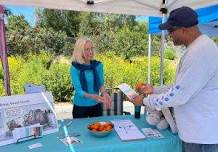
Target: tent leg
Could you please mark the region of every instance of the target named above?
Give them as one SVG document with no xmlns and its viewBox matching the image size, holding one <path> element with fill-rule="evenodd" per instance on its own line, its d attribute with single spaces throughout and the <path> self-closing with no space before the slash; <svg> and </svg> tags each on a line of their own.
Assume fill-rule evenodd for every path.
<svg viewBox="0 0 218 152">
<path fill-rule="evenodd" d="M 164 51 L 165 47 L 164 49 L 165 35 L 165 31 L 162 31 L 161 34 L 161 41 L 160 56 L 160 85 L 161 87 L 164 83 L 164 80 L 163 82 L 164 78 Z M 166 18 L 165 14 L 163 14 L 162 21 L 163 24 L 165 21 L 165 16 Z"/>
<path fill-rule="evenodd" d="M 148 72 L 147 77 L 148 77 L 147 81 L 150 85 L 151 81 L 151 34 L 149 34 L 148 41 L 149 39 L 148 52 Z"/>
<path fill-rule="evenodd" d="M 5 92 L 7 96 L 11 95 L 10 86 L 9 70 L 7 57 L 6 42 L 6 37 L 4 21 L 4 9 L 2 5 L 0 5 L 0 55 L 2 63 L 3 70 L 4 76 L 4 80 Z"/>
</svg>

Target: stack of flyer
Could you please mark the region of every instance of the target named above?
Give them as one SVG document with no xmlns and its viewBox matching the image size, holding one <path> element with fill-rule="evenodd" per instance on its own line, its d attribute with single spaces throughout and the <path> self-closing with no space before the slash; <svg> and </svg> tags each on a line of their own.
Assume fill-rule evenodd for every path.
<svg viewBox="0 0 218 152">
<path fill-rule="evenodd" d="M 142 128 L 142 132 L 144 133 L 146 139 L 147 138 L 156 138 L 154 139 L 159 138 L 164 138 L 164 137 L 157 129 L 149 128 Z"/>
<path fill-rule="evenodd" d="M 135 140 L 144 139 L 145 137 L 144 135 L 136 126 L 131 120 L 113 120 L 115 121 L 110 121 L 114 124 L 114 128 L 121 140 L 124 141 Z"/>
</svg>

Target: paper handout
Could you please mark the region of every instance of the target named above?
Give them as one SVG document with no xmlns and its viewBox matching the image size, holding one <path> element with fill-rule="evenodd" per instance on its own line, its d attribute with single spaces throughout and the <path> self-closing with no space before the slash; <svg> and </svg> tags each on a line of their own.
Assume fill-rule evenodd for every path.
<svg viewBox="0 0 218 152">
<path fill-rule="evenodd" d="M 135 140 L 144 139 L 145 137 L 131 120 L 113 120 L 115 121 L 110 121 L 114 124 L 114 128 L 121 140 L 124 141 Z"/>
<path fill-rule="evenodd" d="M 118 86 L 118 87 L 129 99 L 133 99 L 134 97 L 138 96 L 138 93 L 127 84 L 125 83 L 123 83 Z"/>
<path fill-rule="evenodd" d="M 144 133 L 146 138 L 164 138 L 164 137 L 157 129 L 147 128 L 142 128 L 142 132 Z"/>
</svg>

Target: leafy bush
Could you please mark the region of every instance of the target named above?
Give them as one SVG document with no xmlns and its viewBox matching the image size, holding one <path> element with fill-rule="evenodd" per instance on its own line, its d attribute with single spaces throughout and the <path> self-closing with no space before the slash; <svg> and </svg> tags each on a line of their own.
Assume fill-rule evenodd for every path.
<svg viewBox="0 0 218 152">
<path fill-rule="evenodd" d="M 42 84 L 42 76 L 46 70 L 47 64 L 52 58 L 52 54 L 51 54 L 43 52 L 37 55 L 31 53 L 26 56 L 17 56 L 13 57 L 13 56 L 9 58 L 9 66 L 10 72 L 11 86 L 12 94 L 18 94 L 23 93 L 24 90 L 23 89 L 24 84 L 27 83 Z"/>
<path fill-rule="evenodd" d="M 175 50 L 174 52 L 172 49 L 166 49 L 165 52 L 165 59 L 174 60 L 175 60 L 176 56 Z"/>
<path fill-rule="evenodd" d="M 72 94 L 72 90 L 70 76 L 69 65 L 64 64 L 54 63 L 50 68 L 49 70 L 45 72 L 42 76 L 42 82 L 46 87 L 48 90 L 52 91 L 52 93 L 55 99 L 55 101 L 62 102 L 70 101 L 71 99 Z"/>
<path fill-rule="evenodd" d="M 70 64 L 68 63 L 61 63 L 58 61 L 51 63 L 51 67 L 47 65 L 55 58 L 52 54 L 42 52 L 39 54 L 30 54 L 26 56 L 13 56 L 9 57 L 10 78 L 12 94 L 23 94 L 24 90 L 23 89 L 24 84 L 27 83 L 42 84 L 46 86 L 47 90 L 52 91 L 54 98 L 56 102 L 63 102 L 70 101 L 72 96 L 72 90 L 70 76 L 70 70 L 69 72 Z M 127 83 L 134 87 L 137 82 L 147 82 L 147 57 L 136 57 L 131 60 L 126 60 L 121 57 L 116 56 L 113 52 L 108 52 L 105 54 L 101 54 L 97 55 L 97 59 L 103 62 L 104 68 L 105 86 L 111 88 L 117 87 L 121 83 Z M 160 60 L 158 57 L 151 57 L 151 81 L 153 85 L 159 85 L 160 79 L 159 80 Z M 165 84 L 169 84 L 174 81 L 175 71 L 175 63 L 170 60 L 165 60 L 165 76 L 164 80 Z M 0 94 L 4 96 L 3 78 L 4 77 L 0 77 Z M 0 71 L 2 71 L 2 67 L 0 67 Z"/>
<path fill-rule="evenodd" d="M 118 57 L 114 54 L 110 52 L 110 53 L 99 55 L 98 54 L 97 59 L 103 62 L 104 66 L 105 83 L 106 87 L 116 87 L 121 83 L 127 83 L 134 87 L 137 82 L 147 82 L 147 57 L 141 57 L 133 58 L 132 61 L 126 60 L 120 57 Z M 159 85 L 160 83 L 160 79 L 159 75 L 160 71 L 160 61 L 159 57 L 152 57 L 151 60 L 151 83 L 154 85 Z M 164 80 L 165 84 L 168 84 L 173 83 L 175 74 L 175 64 L 171 62 L 173 61 L 167 60 L 165 62 L 165 67 L 164 76 L 165 74 Z"/>
</svg>

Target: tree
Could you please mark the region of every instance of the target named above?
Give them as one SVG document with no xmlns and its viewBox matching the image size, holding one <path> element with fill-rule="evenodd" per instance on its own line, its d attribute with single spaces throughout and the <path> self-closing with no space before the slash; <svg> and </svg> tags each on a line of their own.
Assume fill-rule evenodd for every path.
<svg viewBox="0 0 218 152">
<path fill-rule="evenodd" d="M 127 15 L 106 14 L 98 13 L 83 13 L 81 18 L 80 29 L 79 35 L 86 35 L 91 37 L 94 41 L 98 51 L 102 53 L 110 51 L 116 52 L 117 54 L 122 55 L 129 56 L 129 55 L 126 54 L 131 54 L 130 56 L 139 52 L 143 52 L 146 47 L 141 48 L 142 45 L 146 45 L 146 43 L 142 43 L 141 39 L 145 38 L 144 36 L 146 33 L 146 26 L 138 26 L 138 24 L 135 20 L 135 16 Z M 143 30 L 144 32 L 140 31 Z"/>
<path fill-rule="evenodd" d="M 58 32 L 61 31 L 66 32 L 67 36 L 70 37 L 76 37 L 79 31 L 80 17 L 80 12 L 72 11 L 60 10 L 44 9 L 40 9 L 42 10 L 37 10 L 36 25 L 40 27 L 47 28 L 51 28 L 56 31 Z"/>
<path fill-rule="evenodd" d="M 88 12 L 85 12 L 81 13 L 81 18 L 80 16 L 81 21 L 80 22 L 80 27 L 78 36 L 80 36 L 84 35 L 92 37 L 93 36 L 100 35 L 98 34 L 102 32 L 101 26 L 102 18 L 101 18 L 99 13 Z"/>
<path fill-rule="evenodd" d="M 115 32 L 122 28 L 124 26 L 126 26 L 131 29 L 132 27 L 133 29 L 136 24 L 137 26 L 137 22 L 135 20 L 136 17 L 132 15 L 125 15 L 109 14 L 104 14 L 103 17 L 103 21 L 104 29 L 108 31 L 113 31 Z"/>
<path fill-rule="evenodd" d="M 44 51 L 48 51 L 52 53 L 57 55 L 62 54 L 70 54 L 73 46 L 72 43 L 73 43 L 71 38 L 70 40 L 67 35 L 64 31 L 56 31 L 51 28 L 40 28 L 38 27 L 32 28 L 24 18 L 24 16 L 12 16 L 14 15 L 8 17 L 7 32 L 9 51 L 10 54 L 18 54 L 22 55 L 31 52 L 38 53 L 43 50 Z"/>
<path fill-rule="evenodd" d="M 87 35 L 89 36 L 94 35 L 94 36 L 102 34 L 100 33 L 110 32 L 114 33 L 116 32 L 124 26 L 128 26 L 130 28 L 134 27 L 137 23 L 135 20 L 135 16 L 129 15 L 124 15 L 110 14 L 96 13 L 90 12 L 92 13 L 81 13 L 81 17 L 80 30 L 79 35 Z"/>
<path fill-rule="evenodd" d="M 48 51 L 56 55 L 64 54 L 68 54 L 71 53 L 72 47 L 73 46 L 71 41 L 68 38 L 65 32 L 61 31 L 57 32 L 55 31 L 51 28 L 39 28 L 35 27 L 37 28 L 32 29 L 31 36 L 31 48 L 33 52 L 38 52 L 38 54 L 41 50 Z"/>
<path fill-rule="evenodd" d="M 13 15 L 11 11 L 9 10 L 11 9 L 5 8 L 4 9 L 4 14 L 7 16 Z"/>
<path fill-rule="evenodd" d="M 9 54 L 14 54 L 18 53 L 19 54 L 23 54 L 28 51 L 29 51 L 30 45 L 31 43 L 30 38 L 31 28 L 29 24 L 24 18 L 25 17 L 21 15 L 17 16 L 12 15 L 8 17 L 7 30 L 8 45 L 9 49 Z"/>
<path fill-rule="evenodd" d="M 147 40 L 148 42 L 147 33 L 147 28 L 145 24 L 139 24 L 132 27 L 125 26 L 116 33 L 115 38 L 116 40 L 114 44 L 116 50 L 114 50 L 117 54 L 121 54 L 122 55 L 127 59 L 128 59 L 134 56 L 139 56 L 141 55 L 146 56 L 147 54 Z"/>
</svg>

